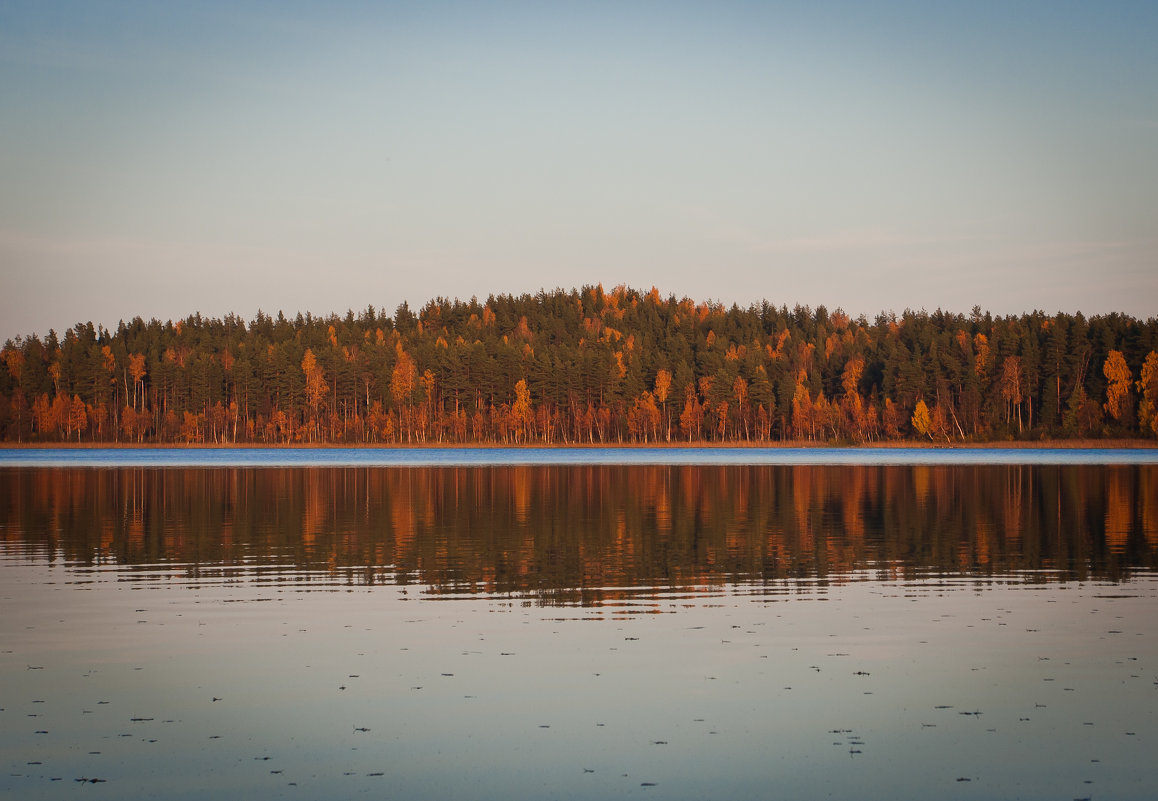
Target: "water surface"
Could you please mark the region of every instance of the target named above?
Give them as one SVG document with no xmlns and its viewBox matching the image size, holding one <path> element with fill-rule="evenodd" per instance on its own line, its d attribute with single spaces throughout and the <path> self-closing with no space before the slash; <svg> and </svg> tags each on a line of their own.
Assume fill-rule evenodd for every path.
<svg viewBox="0 0 1158 801">
<path fill-rule="evenodd" d="M 1158 464 L 1158 448 L 1140 449 L 1083 448 L 855 448 L 677 447 L 597 447 L 543 448 L 536 447 L 420 448 L 163 448 L 58 448 L 0 449 L 0 466 L 126 467 L 130 466 L 307 467 L 361 466 L 475 466 L 577 464 L 608 465 L 832 465 L 1077 464 Z"/>
<path fill-rule="evenodd" d="M 23 798 L 200 798 L 213 789 L 235 797 L 697 798 L 1149 798 L 1158 773 L 1151 760 L 1158 741 L 1158 467 L 1150 464 L 600 465 L 0 468 L 0 793 Z"/>
</svg>

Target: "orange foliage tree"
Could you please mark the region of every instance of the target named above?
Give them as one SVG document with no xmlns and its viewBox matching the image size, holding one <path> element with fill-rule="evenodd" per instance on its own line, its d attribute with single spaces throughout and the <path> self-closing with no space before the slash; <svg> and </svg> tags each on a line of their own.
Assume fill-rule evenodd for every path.
<svg viewBox="0 0 1158 801">
<path fill-rule="evenodd" d="M 417 367 L 413 359 L 403 348 L 400 342 L 396 344 L 396 361 L 391 376 L 390 388 L 392 396 L 399 409 L 403 419 L 403 429 L 408 442 L 412 441 L 411 408 L 412 397 L 414 392 Z"/>
<path fill-rule="evenodd" d="M 1107 399 L 1104 405 L 1105 410 L 1112 416 L 1115 421 L 1124 422 L 1129 412 L 1131 372 L 1121 352 L 1116 350 L 1111 350 L 1103 366 L 1103 372 L 1107 380 Z"/>
<path fill-rule="evenodd" d="M 1150 351 L 1142 367 L 1140 379 L 1137 383 L 1137 388 L 1140 394 L 1139 407 L 1139 421 L 1144 432 L 1153 435 L 1158 435 L 1158 352 Z"/>
</svg>

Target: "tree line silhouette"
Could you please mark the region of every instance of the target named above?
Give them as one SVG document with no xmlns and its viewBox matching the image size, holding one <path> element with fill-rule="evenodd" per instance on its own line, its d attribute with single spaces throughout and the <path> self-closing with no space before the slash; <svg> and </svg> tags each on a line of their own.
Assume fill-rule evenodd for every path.
<svg viewBox="0 0 1158 801">
<path fill-rule="evenodd" d="M 249 323 L 232 313 L 219 320 L 196 314 L 174 323 L 136 318 L 113 331 L 88 323 L 8 341 L 0 353 L 0 437 L 9 442 L 343 444 L 530 443 L 547 444 L 794 441 L 860 443 L 913 439 L 938 442 L 1158 436 L 1158 319 L 1036 312 L 1001 317 L 974 308 L 969 315 L 909 310 L 853 319 L 839 309 L 775 306 L 766 301 L 743 308 L 618 287 L 606 292 L 601 285 L 529 295 L 430 301 L 415 314 L 405 302 L 391 315 L 381 308 L 324 317 L 257 314 Z"/>
</svg>

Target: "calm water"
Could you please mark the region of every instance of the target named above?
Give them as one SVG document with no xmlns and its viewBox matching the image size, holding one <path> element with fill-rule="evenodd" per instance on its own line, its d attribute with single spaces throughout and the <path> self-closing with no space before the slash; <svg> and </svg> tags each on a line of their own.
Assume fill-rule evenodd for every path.
<svg viewBox="0 0 1158 801">
<path fill-rule="evenodd" d="M 869 448 L 608 447 L 546 448 L 527 447 L 423 448 L 222 448 L 148 448 L 86 449 L 64 448 L 24 449 L 0 448 L 0 466 L 75 467 L 133 467 L 213 466 L 220 467 L 463 466 L 583 464 L 630 465 L 849 465 L 1088 464 L 1158 464 L 1158 448 L 1138 449 Z"/>
<path fill-rule="evenodd" d="M 1158 772 L 1158 465 L 1116 456 L 1070 465 L 1032 455 L 1022 463 L 672 464 L 515 464 L 484 466 L 219 467 L 223 453 L 185 455 L 182 467 L 126 466 L 125 452 L 81 456 L 99 468 L 0 466 L 0 795 L 24 798 L 203 798 L 207 790 L 254 798 L 770 798 L 1150 798 Z"/>
</svg>

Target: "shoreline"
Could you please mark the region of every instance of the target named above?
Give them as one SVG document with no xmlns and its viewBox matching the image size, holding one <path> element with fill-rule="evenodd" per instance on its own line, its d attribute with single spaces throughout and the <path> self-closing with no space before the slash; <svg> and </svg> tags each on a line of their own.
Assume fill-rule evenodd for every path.
<svg viewBox="0 0 1158 801">
<path fill-rule="evenodd" d="M 1067 440 L 963 442 L 939 443 L 917 440 L 859 444 L 821 443 L 810 441 L 736 442 L 588 443 L 552 444 L 450 443 L 367 443 L 283 444 L 244 443 L 67 443 L 0 443 L 0 450 L 126 450 L 137 451 L 160 450 L 318 450 L 410 451 L 449 450 L 591 450 L 613 449 L 634 450 L 706 449 L 717 450 L 786 450 L 790 449 L 851 451 L 912 449 L 933 450 L 1158 450 L 1158 440 L 1138 439 L 1065 439 Z"/>
</svg>

